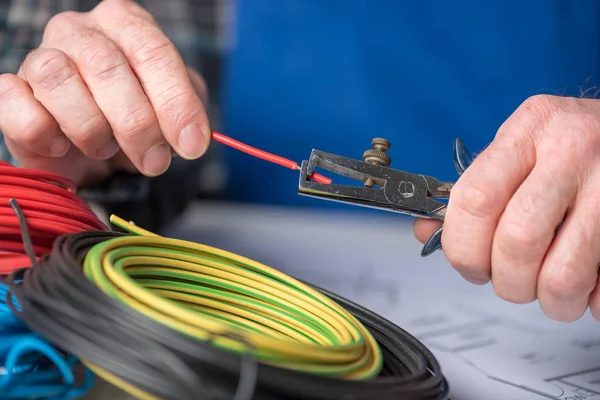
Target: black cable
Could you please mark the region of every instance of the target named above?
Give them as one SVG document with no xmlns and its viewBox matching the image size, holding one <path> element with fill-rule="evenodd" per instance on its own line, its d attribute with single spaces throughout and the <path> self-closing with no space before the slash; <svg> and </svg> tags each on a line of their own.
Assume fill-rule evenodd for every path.
<svg viewBox="0 0 600 400">
<path fill-rule="evenodd" d="M 25 252 L 28 257 L 33 265 L 36 266 L 37 264 L 37 260 L 36 255 L 31 238 L 29 231 L 29 227 L 26 220 L 25 216 L 21 208 L 15 199 L 11 198 L 8 202 L 16 216 L 19 222 L 21 233 L 22 240 L 24 245 Z"/>
<path fill-rule="evenodd" d="M 115 232 L 88 232 L 60 237 L 55 243 L 51 255 L 42 259 L 38 266 L 14 272 L 7 281 L 20 306 L 20 311 L 12 306 L 11 299 L 7 297 L 7 302 L 16 314 L 32 329 L 42 334 L 51 342 L 147 393 L 162 399 L 222 399 L 243 398 L 262 400 L 280 399 L 333 400 L 349 399 L 358 400 L 440 400 L 448 398 L 448 386 L 438 362 L 428 349 L 408 333 L 384 318 L 335 294 L 311 285 L 336 301 L 354 315 L 370 330 L 381 347 L 384 357 L 384 367 L 381 376 L 369 381 L 355 381 L 318 376 L 248 361 L 242 356 L 213 347 L 209 342 L 202 342 L 162 325 L 107 296 L 82 274 L 82 263 L 89 249 L 99 242 L 123 235 Z"/>
</svg>

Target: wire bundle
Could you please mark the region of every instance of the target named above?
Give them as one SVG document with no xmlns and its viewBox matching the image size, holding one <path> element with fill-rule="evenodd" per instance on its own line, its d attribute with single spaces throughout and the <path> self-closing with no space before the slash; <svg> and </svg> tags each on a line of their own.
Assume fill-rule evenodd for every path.
<svg viewBox="0 0 600 400">
<path fill-rule="evenodd" d="M 373 337 L 352 315 L 327 297 L 280 272 L 252 260 L 218 249 L 186 241 L 161 237 L 132 225 L 114 216 L 111 221 L 119 227 L 137 235 L 109 240 L 92 247 L 84 262 L 84 273 L 108 295 L 176 330 L 200 340 L 207 340 L 211 335 L 230 334 L 245 338 L 259 360 L 273 365 L 325 375 L 345 377 L 352 379 L 368 379 L 378 374 L 382 364 L 381 355 Z M 215 338 L 214 344 L 234 352 L 241 351 L 239 344 L 228 339 Z"/>
<path fill-rule="evenodd" d="M 7 274 L 13 270 L 30 264 L 23 245 L 19 223 L 9 202 L 12 199 L 16 199 L 27 220 L 34 251 L 37 257 L 50 251 L 54 240 L 60 235 L 85 231 L 107 229 L 83 200 L 76 196 L 74 184 L 67 179 L 57 175 L 39 171 L 16 167 L 4 162 L 0 162 L 0 275 Z"/>
<path fill-rule="evenodd" d="M 0 161 L 0 275 L 5 275 L 17 268 L 26 266 L 30 263 L 22 243 L 18 221 L 9 205 L 10 199 L 16 199 L 28 221 L 34 251 L 37 257 L 50 251 L 53 241 L 59 236 L 64 234 L 107 229 L 84 201 L 75 194 L 76 189 L 73 182 L 61 176 L 41 171 L 15 167 L 8 163 Z M 212 132 L 212 140 L 264 160 L 294 170 L 300 170 L 299 165 L 294 161 L 261 150 L 235 140 L 217 132 Z M 330 179 L 316 173 L 310 178 L 322 183 L 331 183 Z"/>
<path fill-rule="evenodd" d="M 83 395 L 90 389 L 93 382 L 93 375 L 86 370 L 85 380 L 81 386 L 76 386 L 75 371 L 81 365 L 78 359 L 73 356 L 65 356 L 52 347 L 49 343 L 33 332 L 17 319 L 4 301 L 7 295 L 7 286 L 0 281 L 0 399 L 22 400 L 29 399 L 50 399 L 61 400 L 74 399 Z"/>
<path fill-rule="evenodd" d="M 238 266 L 261 265 L 234 255 L 197 245 L 149 235 L 137 237 L 113 232 L 86 232 L 61 237 L 55 243 L 52 253 L 40 261 L 40 266 L 15 272 L 10 277 L 11 290 L 21 306 L 19 318 L 54 343 L 76 354 L 96 373 L 115 385 L 142 399 L 308 399 L 323 400 L 348 398 L 357 399 L 446 399 L 448 388 L 439 366 L 432 354 L 412 336 L 383 318 L 334 294 L 294 281 L 297 287 L 338 311 L 339 315 L 361 323 L 345 326 L 366 327 L 363 337 L 366 341 L 375 340 L 376 347 L 363 346 L 363 356 L 353 351 L 360 339 L 336 345 L 318 344 L 332 334 L 342 334 L 344 324 L 327 329 L 318 312 L 314 312 L 312 327 L 308 321 L 308 303 L 316 307 L 318 303 L 297 302 L 295 311 L 286 309 L 283 303 L 276 306 L 267 299 L 259 299 L 256 292 L 241 295 L 241 288 L 234 285 L 224 288 L 224 283 L 198 266 L 198 259 L 203 257 L 203 265 L 213 264 L 214 272 L 235 258 Z M 256 302 L 255 318 L 244 320 L 240 315 L 251 303 Z M 268 305 L 279 315 L 287 313 L 288 319 L 266 318 Z M 225 307 L 233 298 L 244 304 L 235 310 Z M 225 298 L 218 304 L 209 302 L 218 294 Z M 333 325 L 334 315 L 328 315 L 329 324 Z M 280 275 L 282 282 L 294 280 Z M 139 234 L 145 231 L 128 227 Z M 355 361 L 347 362 L 350 353 Z M 284 290 L 273 281 L 272 286 Z M 198 317 L 204 324 L 194 323 Z M 298 355 L 298 348 L 306 351 Z M 242 288 L 250 290 L 250 284 Z"/>
</svg>

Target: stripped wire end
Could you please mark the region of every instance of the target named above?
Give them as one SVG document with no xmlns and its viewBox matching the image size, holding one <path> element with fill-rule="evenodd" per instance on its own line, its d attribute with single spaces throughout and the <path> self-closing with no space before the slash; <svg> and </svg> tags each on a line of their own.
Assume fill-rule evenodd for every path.
<svg viewBox="0 0 600 400">
<path fill-rule="evenodd" d="M 258 149 L 245 144 L 217 132 L 212 132 L 212 139 L 220 143 L 228 146 L 245 153 L 272 163 L 294 170 L 302 170 L 296 162 Z M 322 175 L 313 172 L 311 179 L 318 183 L 331 184 L 332 180 Z"/>
</svg>

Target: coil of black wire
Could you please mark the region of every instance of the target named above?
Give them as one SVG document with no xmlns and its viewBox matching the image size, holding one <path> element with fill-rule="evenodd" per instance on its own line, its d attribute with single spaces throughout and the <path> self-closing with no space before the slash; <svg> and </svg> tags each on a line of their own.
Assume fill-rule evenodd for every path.
<svg viewBox="0 0 600 400">
<path fill-rule="evenodd" d="M 84 275 L 81 265 L 87 253 L 95 244 L 124 234 L 113 232 L 86 232 L 61 237 L 55 242 L 52 253 L 31 268 L 16 271 L 7 279 L 12 292 L 20 306 L 16 308 L 9 297 L 7 301 L 22 321 L 58 347 L 76 355 L 88 364 L 109 374 L 127 387 L 158 399 L 188 400 L 195 399 L 246 399 L 269 400 L 273 399 L 356 400 L 385 400 L 390 399 L 439 400 L 448 399 L 448 385 L 437 360 L 426 347 L 404 330 L 376 314 L 352 302 L 326 290 L 312 286 L 344 307 L 366 326 L 378 342 L 384 357 L 383 372 L 375 379 L 360 381 L 331 378 L 279 368 L 253 361 L 251 348 L 244 356 L 213 347 L 210 342 L 202 342 L 161 324 L 107 296 Z"/>
</svg>

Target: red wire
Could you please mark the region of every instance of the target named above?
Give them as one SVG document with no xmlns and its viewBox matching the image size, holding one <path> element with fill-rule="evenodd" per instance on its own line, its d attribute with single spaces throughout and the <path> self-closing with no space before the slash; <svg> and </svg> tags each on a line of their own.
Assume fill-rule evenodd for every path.
<svg viewBox="0 0 600 400">
<path fill-rule="evenodd" d="M 8 274 L 15 269 L 30 266 L 30 261 L 26 255 L 21 235 L 21 231 L 18 219 L 9 203 L 9 199 L 15 199 L 22 210 L 27 222 L 34 251 L 38 257 L 51 251 L 54 240 L 60 235 L 85 231 L 103 230 L 108 229 L 97 217 L 85 202 L 75 194 L 76 188 L 75 184 L 66 178 L 46 172 L 15 167 L 0 160 L 0 275 Z M 293 170 L 300 170 L 299 165 L 293 161 L 255 148 L 235 140 L 217 132 L 212 132 L 212 138 L 218 142 L 253 156 Z M 314 172 L 310 178 L 320 183 L 331 184 L 332 180 Z"/>
<path fill-rule="evenodd" d="M 218 142 L 243 152 L 253 156 L 282 166 L 294 170 L 299 170 L 300 168 L 296 162 L 261 150 L 255 148 L 235 140 L 217 132 L 212 132 L 212 139 Z M 317 182 L 327 184 L 331 184 L 331 179 L 316 173 L 312 173 L 311 178 Z"/>
<path fill-rule="evenodd" d="M 108 229 L 98 218 L 87 204 L 75 194 L 75 184 L 66 178 L 50 173 L 22 168 L 18 168 L 4 162 L 0 162 L 0 274 L 7 274 L 15 269 L 29 266 L 31 262 L 26 255 L 21 235 L 21 231 L 18 219 L 9 203 L 9 199 L 15 199 L 22 210 L 27 222 L 34 250 L 37 256 L 50 252 L 54 241 L 59 235 L 88 231 L 103 230 Z"/>
</svg>

